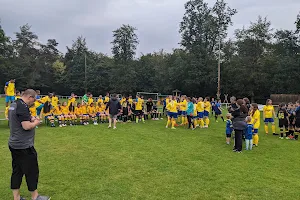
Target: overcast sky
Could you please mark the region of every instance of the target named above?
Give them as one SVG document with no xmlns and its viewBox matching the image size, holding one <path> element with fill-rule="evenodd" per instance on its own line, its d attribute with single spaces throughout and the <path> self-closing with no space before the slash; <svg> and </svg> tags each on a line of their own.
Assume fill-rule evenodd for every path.
<svg viewBox="0 0 300 200">
<path fill-rule="evenodd" d="M 179 25 L 184 13 L 184 3 L 188 0 L 80 0 L 0 0 L 0 15 L 1 23 L 7 35 L 14 37 L 14 32 L 18 31 L 19 27 L 27 23 L 32 26 L 32 31 L 38 35 L 41 42 L 45 42 L 50 38 L 56 39 L 59 44 L 59 51 L 66 52 L 66 46 L 70 46 L 75 39 L 80 35 L 86 37 L 87 43 L 89 48 L 102 53 L 111 54 L 112 31 L 124 24 L 130 24 L 138 29 L 137 33 L 139 38 L 140 43 L 137 50 L 138 57 L 140 52 L 147 53 L 162 49 L 169 51 L 177 47 L 180 40 L 179 29 Z M 263 16 L 267 16 L 272 23 L 272 27 L 276 29 L 296 29 L 294 24 L 297 14 L 300 10 L 300 0 L 226 0 L 231 8 L 237 9 L 238 13 L 233 18 L 234 25 L 229 29 L 229 37 L 233 36 L 233 30 L 249 25 L 251 21 L 255 21 L 259 15 Z M 216 1 L 214 0 L 205 0 L 211 5 Z"/>
</svg>

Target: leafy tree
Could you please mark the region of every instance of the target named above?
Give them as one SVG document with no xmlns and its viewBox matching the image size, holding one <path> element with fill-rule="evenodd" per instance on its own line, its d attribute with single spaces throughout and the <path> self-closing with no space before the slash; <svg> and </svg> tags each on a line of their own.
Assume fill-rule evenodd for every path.
<svg viewBox="0 0 300 200">
<path fill-rule="evenodd" d="M 129 25 L 122 25 L 121 27 L 114 31 L 113 30 L 113 34 L 114 40 L 111 42 L 113 46 L 112 48 L 112 52 L 116 61 L 126 62 L 132 60 L 136 52 L 135 51 L 138 44 L 138 38 L 135 32 L 137 29 Z"/>
</svg>

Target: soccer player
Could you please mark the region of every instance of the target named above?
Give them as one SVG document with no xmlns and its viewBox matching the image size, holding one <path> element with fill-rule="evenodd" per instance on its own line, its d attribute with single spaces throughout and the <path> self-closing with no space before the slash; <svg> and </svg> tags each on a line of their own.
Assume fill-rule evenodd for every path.
<svg viewBox="0 0 300 200">
<path fill-rule="evenodd" d="M 204 104 L 203 99 L 201 96 L 198 100 L 197 107 L 197 111 L 198 125 L 201 127 L 199 128 L 204 128 L 204 119 L 203 121 L 204 115 Z"/>
<path fill-rule="evenodd" d="M 277 115 L 279 122 L 280 133 L 280 137 L 278 138 L 283 139 L 284 139 L 284 129 L 285 131 L 285 135 L 287 139 L 289 134 L 288 128 L 289 124 L 289 118 L 288 114 L 289 115 L 286 109 L 286 104 L 282 103 L 281 105 L 280 103 L 280 107 L 278 111 Z"/>
<path fill-rule="evenodd" d="M 83 114 L 83 119 L 84 123 L 82 124 L 87 125 L 89 124 L 89 115 L 87 109 L 87 105 L 83 102 L 81 106 L 82 116 Z"/>
<path fill-rule="evenodd" d="M 209 118 L 209 114 L 211 109 L 211 103 L 209 101 L 209 97 L 206 97 L 204 100 L 204 121 L 205 125 L 204 128 L 208 128 L 210 122 Z"/>
<path fill-rule="evenodd" d="M 5 83 L 5 85 L 4 89 L 6 97 L 5 102 L 6 100 L 6 107 L 10 106 L 9 105 L 9 101 L 11 103 L 15 101 L 15 95 L 16 91 L 15 86 L 15 79 L 11 79 L 11 80 Z"/>
<path fill-rule="evenodd" d="M 80 120 L 80 125 L 83 125 L 83 115 L 81 107 L 81 103 L 78 103 L 75 109 L 74 115 L 75 114 L 77 118 L 78 119 Z"/>
<path fill-rule="evenodd" d="M 128 101 L 128 102 L 130 105 L 131 107 L 133 105 L 133 101 L 132 96 L 129 96 Z"/>
<path fill-rule="evenodd" d="M 107 104 L 109 102 L 110 98 L 109 97 L 109 93 L 107 93 L 104 99 L 104 103 Z"/>
<path fill-rule="evenodd" d="M 97 101 L 97 104 L 98 106 L 100 102 L 101 104 L 104 103 L 102 95 L 100 95 Z"/>
<path fill-rule="evenodd" d="M 87 107 L 87 111 L 89 115 L 89 116 L 92 120 L 94 125 L 98 125 L 96 117 L 96 109 L 93 102 Z"/>
<path fill-rule="evenodd" d="M 88 100 L 88 106 L 92 105 L 90 104 L 94 102 L 93 96 L 94 95 L 90 94 Z"/>
<path fill-rule="evenodd" d="M 295 108 L 294 104 L 290 102 L 288 105 L 288 109 L 287 109 L 289 116 L 289 135 L 288 139 L 293 139 L 295 130 Z"/>
<path fill-rule="evenodd" d="M 229 112 L 226 116 L 227 120 L 226 121 L 226 144 L 229 145 L 230 143 L 231 137 L 233 130 L 233 125 L 231 120 L 232 118 L 232 116 Z"/>
<path fill-rule="evenodd" d="M 136 115 L 136 123 L 138 123 L 140 119 L 141 120 L 142 120 L 143 123 L 145 123 L 145 120 L 143 114 L 143 106 L 144 100 L 141 98 L 140 97 L 138 94 L 136 97 L 135 107 Z"/>
<path fill-rule="evenodd" d="M 68 100 L 67 106 L 69 107 L 70 105 L 75 103 L 76 101 L 76 95 L 73 93 L 71 93 L 71 95 Z"/>
<path fill-rule="evenodd" d="M 298 140 L 298 139 L 300 132 L 300 103 L 298 100 L 296 103 L 296 109 L 294 115 L 295 113 L 295 135 L 294 139 L 297 140 Z"/>
<path fill-rule="evenodd" d="M 66 125 L 67 127 L 67 123 L 66 121 L 69 121 L 70 126 L 72 126 L 71 118 L 69 114 L 70 113 L 69 109 L 70 105 L 69 107 L 66 102 L 63 102 L 62 107 L 61 105 L 61 110 L 63 117 L 65 121 L 64 121 L 65 122 L 61 125 L 65 127 Z"/>
<path fill-rule="evenodd" d="M 266 104 L 263 109 L 263 117 L 265 125 L 265 132 L 267 135 L 269 131 L 268 128 L 268 123 L 271 123 L 272 125 L 272 129 L 273 135 L 279 135 L 277 134 L 276 134 L 275 121 L 274 123 L 275 112 L 274 108 L 272 104 L 272 100 L 270 99 L 269 98 L 266 102 Z"/>
<path fill-rule="evenodd" d="M 176 96 L 174 96 L 172 101 L 168 104 L 167 103 L 167 107 L 166 107 L 169 112 L 168 120 L 167 123 L 166 128 L 170 127 L 168 126 L 171 125 L 172 125 L 172 128 L 170 129 L 176 129 L 175 127 L 177 116 L 178 118 L 178 112 L 179 104 L 177 102 Z"/>
<path fill-rule="evenodd" d="M 186 112 L 188 124 L 188 129 L 192 129 L 194 130 L 195 126 L 194 128 L 193 120 L 194 106 L 192 102 L 191 103 L 191 99 L 189 96 L 187 99 L 187 108 Z"/>
<path fill-rule="evenodd" d="M 148 119 L 148 115 L 150 114 L 153 121 L 155 119 L 153 115 L 152 116 L 153 105 L 154 105 L 152 100 L 153 99 L 149 98 L 147 103 L 146 104 L 146 113 L 145 113 Z"/>
<path fill-rule="evenodd" d="M 250 116 L 247 116 L 245 120 L 247 124 L 247 130 L 246 128 L 245 138 L 246 150 L 252 150 L 253 144 L 253 124 L 251 122 L 252 120 Z"/>
<path fill-rule="evenodd" d="M 224 118 L 222 114 L 221 101 L 220 99 L 218 102 L 215 102 L 211 105 L 213 105 L 212 111 L 213 110 L 215 114 L 215 121 L 218 122 L 218 116 L 220 116 L 224 123 Z"/>
<path fill-rule="evenodd" d="M 57 107 L 58 105 L 59 100 L 55 93 L 54 92 L 52 93 L 53 95 L 51 99 L 51 103 L 53 107 Z"/>
<path fill-rule="evenodd" d="M 251 122 L 253 125 L 254 130 L 253 133 L 253 145 L 258 146 L 259 139 L 258 132 L 258 131 L 260 127 L 260 112 L 258 108 L 258 104 L 254 103 L 251 105 L 251 109 L 250 114 L 252 120 Z"/>
<path fill-rule="evenodd" d="M 65 124 L 64 119 L 64 117 L 61 110 L 61 105 L 59 102 L 55 108 L 54 106 L 53 113 L 54 117 L 58 119 L 59 127 L 63 127 L 63 124 Z"/>
<path fill-rule="evenodd" d="M 188 124 L 187 119 L 187 112 L 186 114 L 188 104 L 186 98 L 186 96 L 182 96 L 182 100 L 180 104 L 181 115 L 182 121 L 181 119 L 181 124 L 182 126 Z"/>
<path fill-rule="evenodd" d="M 53 115 L 52 116 L 53 109 L 50 102 L 50 99 L 48 99 L 48 100 L 44 102 L 43 107 L 41 112 L 43 117 L 44 117 L 44 119 L 50 122 L 51 126 L 51 127 L 55 127 L 55 123 Z"/>
</svg>

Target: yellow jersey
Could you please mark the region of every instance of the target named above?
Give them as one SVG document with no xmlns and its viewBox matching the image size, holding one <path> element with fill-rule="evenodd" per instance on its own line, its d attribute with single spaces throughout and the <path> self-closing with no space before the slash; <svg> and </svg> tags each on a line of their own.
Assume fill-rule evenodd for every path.
<svg viewBox="0 0 300 200">
<path fill-rule="evenodd" d="M 259 129 L 260 125 L 260 111 L 258 110 L 257 109 L 253 115 L 252 111 L 250 115 L 252 119 L 251 120 L 251 124 L 253 124 L 254 128 L 255 129 Z M 254 123 L 255 119 L 256 121 L 254 125 Z"/>
<path fill-rule="evenodd" d="M 37 115 L 37 113 L 35 105 L 34 105 L 30 107 L 29 110 L 31 114 L 31 116 L 32 116 L 36 117 Z"/>
<path fill-rule="evenodd" d="M 51 102 L 51 98 L 50 100 L 49 96 L 45 96 L 39 100 L 44 104 L 47 102 Z"/>
<path fill-rule="evenodd" d="M 185 100 L 181 102 L 180 105 L 180 111 L 187 111 L 187 101 Z"/>
<path fill-rule="evenodd" d="M 57 96 L 53 96 L 51 99 L 51 103 L 53 107 L 57 107 L 58 105 L 59 100 Z"/>
<path fill-rule="evenodd" d="M 15 96 L 15 83 L 13 83 L 9 81 L 9 83 L 8 81 L 5 85 L 6 91 L 6 95 L 9 96 Z"/>
<path fill-rule="evenodd" d="M 193 115 L 195 118 L 198 114 L 197 113 L 197 109 L 198 105 L 197 104 L 193 104 L 194 106 L 194 111 Z"/>
<path fill-rule="evenodd" d="M 62 106 L 60 107 L 62 114 L 67 115 L 71 112 L 69 112 L 69 107 L 67 106 Z"/>
<path fill-rule="evenodd" d="M 273 105 L 267 105 L 263 107 L 264 117 L 265 118 L 273 118 L 273 115 L 274 109 Z"/>
<path fill-rule="evenodd" d="M 68 100 L 68 105 L 67 103 L 68 108 L 72 103 L 75 103 L 76 99 L 75 97 L 70 97 Z"/>
<path fill-rule="evenodd" d="M 59 116 L 57 115 L 62 115 L 62 112 L 60 107 L 59 106 L 55 106 L 57 107 L 54 107 L 53 112 L 54 115 Z"/>
<path fill-rule="evenodd" d="M 77 115 L 77 116 L 82 115 L 82 111 L 81 107 L 75 107 L 75 109 L 74 114 Z"/>
<path fill-rule="evenodd" d="M 97 104 L 101 103 L 102 104 L 104 102 L 102 98 L 98 98 L 97 103 Z"/>
<path fill-rule="evenodd" d="M 131 98 L 129 98 L 128 101 L 131 106 L 133 103 L 133 99 Z"/>
<path fill-rule="evenodd" d="M 83 105 L 81 108 L 82 114 L 88 114 L 87 111 L 87 106 Z"/>
<path fill-rule="evenodd" d="M 88 106 L 87 110 L 88 114 L 95 114 L 96 112 L 96 108 L 93 106 Z"/>
<path fill-rule="evenodd" d="M 136 103 L 136 107 L 135 110 L 141 111 L 142 109 L 143 104 L 143 100 L 140 98 L 138 98 Z"/>
<path fill-rule="evenodd" d="M 104 103 L 108 103 L 110 99 L 109 97 L 105 96 L 104 101 Z"/>
<path fill-rule="evenodd" d="M 94 102 L 93 98 L 89 97 L 91 98 L 88 98 L 88 105 L 89 105 Z"/>
<path fill-rule="evenodd" d="M 173 100 L 173 102 L 172 100 L 169 104 L 168 103 L 166 107 L 169 112 L 175 113 L 179 112 L 177 111 L 178 103 L 177 102 Z"/>
<path fill-rule="evenodd" d="M 126 98 L 122 98 L 120 101 L 121 106 L 123 103 L 124 102 L 126 101 Z"/>
<path fill-rule="evenodd" d="M 15 99 L 17 100 L 21 98 L 21 96 L 16 96 Z"/>
<path fill-rule="evenodd" d="M 208 101 L 204 103 L 204 110 L 208 112 L 210 112 L 211 108 L 211 103 Z"/>
<path fill-rule="evenodd" d="M 198 102 L 197 105 L 197 112 L 204 112 L 204 102 Z"/>
</svg>

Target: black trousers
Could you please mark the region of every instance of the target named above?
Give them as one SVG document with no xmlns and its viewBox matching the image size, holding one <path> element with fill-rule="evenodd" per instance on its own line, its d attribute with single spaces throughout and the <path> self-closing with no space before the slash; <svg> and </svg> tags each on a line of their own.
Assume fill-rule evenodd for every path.
<svg viewBox="0 0 300 200">
<path fill-rule="evenodd" d="M 26 179 L 28 190 L 32 192 L 36 190 L 37 189 L 39 174 L 39 170 L 37 157 L 37 153 L 34 147 L 29 148 L 25 149 L 14 149 L 10 147 L 9 147 L 12 157 L 12 168 L 13 170 L 11 178 L 11 189 L 20 189 L 20 188 L 24 174 Z"/>
<path fill-rule="evenodd" d="M 238 151 L 242 151 L 242 142 L 243 130 L 234 130 L 235 132 L 235 149 Z"/>
<path fill-rule="evenodd" d="M 192 116 L 188 115 L 187 114 L 188 124 L 188 128 L 189 128 L 193 127 L 194 129 L 194 125 L 192 121 Z"/>
</svg>

